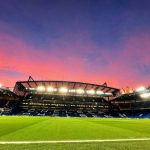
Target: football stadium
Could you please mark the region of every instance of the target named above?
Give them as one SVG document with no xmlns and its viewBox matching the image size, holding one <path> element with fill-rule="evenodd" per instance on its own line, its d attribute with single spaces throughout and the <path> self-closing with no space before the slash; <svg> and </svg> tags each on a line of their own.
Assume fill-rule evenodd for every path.
<svg viewBox="0 0 150 150">
<path fill-rule="evenodd" d="M 67 81 L 35 80 L 30 76 L 27 81 L 17 81 L 12 91 L 1 85 L 0 90 L 0 149 L 10 149 L 14 148 L 15 150 L 22 149 L 63 149 L 67 150 L 72 149 L 100 149 L 113 150 L 146 149 L 148 150 L 150 145 L 150 91 L 150 87 L 140 87 L 134 90 L 129 90 L 123 93 L 122 93 L 120 89 L 109 86 L 105 83 L 101 85 L 90 83 Z"/>
<path fill-rule="evenodd" d="M 0 150 L 150 150 L 150 46 L 150 0 L 0 0 Z"/>
</svg>

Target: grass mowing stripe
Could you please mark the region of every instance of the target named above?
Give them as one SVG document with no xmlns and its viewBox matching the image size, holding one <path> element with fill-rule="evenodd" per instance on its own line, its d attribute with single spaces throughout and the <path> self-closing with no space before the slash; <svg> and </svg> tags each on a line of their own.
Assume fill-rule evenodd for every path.
<svg viewBox="0 0 150 150">
<path fill-rule="evenodd" d="M 0 137 L 7 136 L 11 134 L 13 134 L 17 132 L 21 132 L 23 130 L 30 127 L 34 126 L 43 122 L 47 120 L 37 120 L 39 121 L 32 122 L 23 126 L 19 127 L 14 130 L 10 131 L 0 135 Z"/>
<path fill-rule="evenodd" d="M 103 139 L 120 139 L 143 138 L 150 138 L 150 127 L 149 129 L 150 124 L 150 120 L 143 120 L 135 119 L 131 120 L 127 119 L 115 119 L 117 118 L 110 119 L 104 118 L 106 119 L 100 118 L 68 118 L 36 117 L 0 117 L 1 118 L 0 122 L 0 141 L 37 141 L 68 140 L 79 140 L 77 139 L 83 140 L 90 139 L 88 140 Z M 39 121 L 36 124 L 29 126 L 28 125 L 33 123 Z M 22 127 L 26 127 L 14 132 L 13 131 L 20 128 Z M 1 134 L 3 135 L 4 132 L 7 135 L 3 136 L 1 136 Z M 13 132 L 8 134 L 11 131 Z"/>
</svg>

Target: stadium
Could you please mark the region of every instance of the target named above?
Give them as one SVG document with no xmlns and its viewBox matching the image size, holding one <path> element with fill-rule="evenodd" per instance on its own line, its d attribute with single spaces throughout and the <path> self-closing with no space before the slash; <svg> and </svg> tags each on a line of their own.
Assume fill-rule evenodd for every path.
<svg viewBox="0 0 150 150">
<path fill-rule="evenodd" d="M 4 149 L 9 149 L 13 146 L 16 149 L 36 149 L 40 145 L 40 149 L 95 149 L 140 149 L 148 149 L 150 142 L 150 132 L 149 128 L 150 122 L 149 120 L 150 116 L 150 87 L 141 87 L 135 90 L 126 92 L 122 94 L 120 89 L 108 86 L 107 83 L 101 84 L 101 85 L 90 83 L 67 81 L 35 80 L 30 76 L 27 81 L 17 81 L 12 92 L 11 90 L 1 85 L 0 92 L 0 125 L 1 129 L 0 136 L 0 146 Z"/>
<path fill-rule="evenodd" d="M 150 0 L 0 0 L 0 150 L 104 150 L 150 150 L 150 58 Z"/>
</svg>

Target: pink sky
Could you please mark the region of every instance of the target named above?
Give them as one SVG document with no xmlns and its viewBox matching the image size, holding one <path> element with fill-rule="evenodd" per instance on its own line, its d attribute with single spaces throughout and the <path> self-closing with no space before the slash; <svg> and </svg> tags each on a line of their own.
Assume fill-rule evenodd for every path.
<svg viewBox="0 0 150 150">
<path fill-rule="evenodd" d="M 26 80 L 30 74 L 36 80 L 64 80 L 75 81 L 88 82 L 102 84 L 105 82 L 107 82 L 109 86 L 112 86 L 120 88 L 128 86 L 133 87 L 143 85 L 150 85 L 149 81 L 150 75 L 150 71 L 145 69 L 150 64 L 150 34 L 146 33 L 139 33 L 131 34 L 120 43 L 119 50 L 114 53 L 108 49 L 99 47 L 93 43 L 88 36 L 88 34 L 85 36 L 81 34 L 80 37 L 76 37 L 72 40 L 67 39 L 67 36 L 57 38 L 53 43 L 46 42 L 45 49 L 39 48 L 26 41 L 22 38 L 18 36 L 4 32 L 0 32 L 0 81 L 3 85 L 11 87 L 14 86 L 15 82 L 19 80 Z M 88 56 L 94 53 L 98 56 L 93 58 L 93 60 L 89 60 Z"/>
</svg>

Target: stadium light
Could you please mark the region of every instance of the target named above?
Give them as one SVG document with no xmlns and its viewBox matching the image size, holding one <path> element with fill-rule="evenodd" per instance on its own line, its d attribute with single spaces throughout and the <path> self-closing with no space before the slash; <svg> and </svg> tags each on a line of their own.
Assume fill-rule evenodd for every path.
<svg viewBox="0 0 150 150">
<path fill-rule="evenodd" d="M 149 98 L 150 97 L 150 93 L 143 93 L 139 95 L 143 98 Z"/>
<path fill-rule="evenodd" d="M 77 89 L 76 92 L 78 94 L 83 94 L 84 92 L 84 90 L 82 89 Z"/>
<path fill-rule="evenodd" d="M 110 93 L 105 93 L 106 96 L 112 96 L 114 94 Z"/>
<path fill-rule="evenodd" d="M 75 93 L 76 90 L 74 89 L 70 89 L 69 92 L 71 93 Z"/>
<path fill-rule="evenodd" d="M 37 89 L 37 91 L 42 92 L 46 91 L 45 90 L 45 87 L 43 86 L 38 86 Z"/>
<path fill-rule="evenodd" d="M 96 94 L 99 95 L 103 95 L 105 93 L 102 91 L 96 91 Z"/>
<path fill-rule="evenodd" d="M 48 87 L 47 90 L 47 92 L 54 92 L 56 90 L 52 87 Z"/>
<path fill-rule="evenodd" d="M 68 91 L 68 89 L 64 87 L 63 87 L 59 89 L 59 92 L 62 93 L 67 93 Z"/>
<path fill-rule="evenodd" d="M 31 91 L 36 89 L 34 88 L 29 88 L 30 91 L 31 89 Z"/>
<path fill-rule="evenodd" d="M 87 94 L 94 95 L 95 94 L 95 90 L 87 90 L 86 92 Z"/>
<path fill-rule="evenodd" d="M 0 87 L 1 89 L 3 85 L 0 83 Z"/>
<path fill-rule="evenodd" d="M 137 87 L 136 92 L 142 92 L 146 90 L 147 89 L 143 86 L 142 86 L 138 88 Z"/>
</svg>

